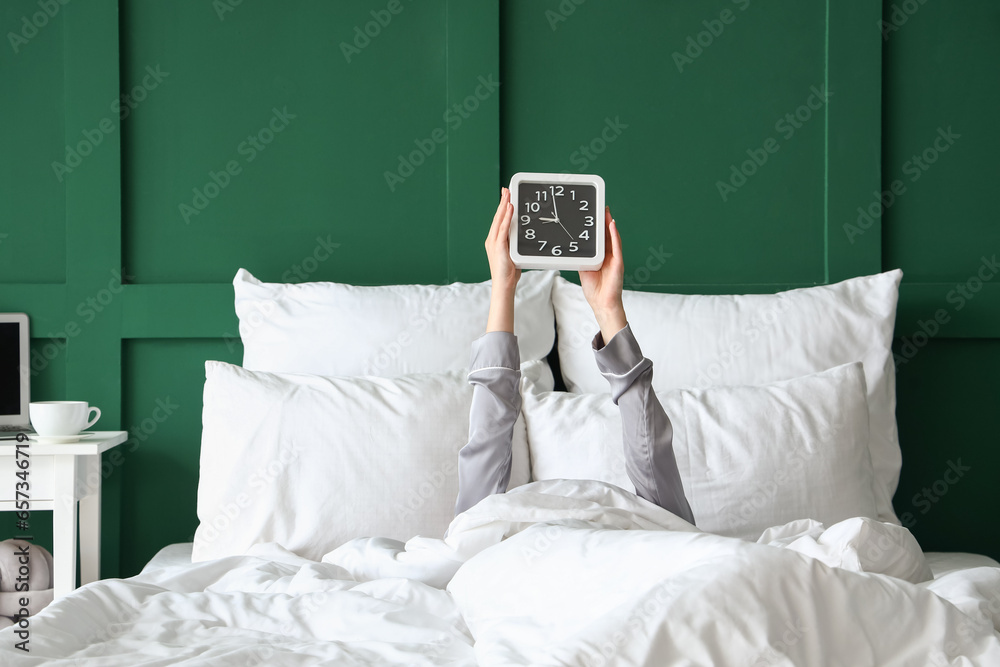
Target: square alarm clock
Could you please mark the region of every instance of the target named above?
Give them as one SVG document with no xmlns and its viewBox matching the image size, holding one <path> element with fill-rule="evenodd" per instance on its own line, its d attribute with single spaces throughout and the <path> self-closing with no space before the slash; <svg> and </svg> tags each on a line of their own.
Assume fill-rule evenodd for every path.
<svg viewBox="0 0 1000 667">
<path fill-rule="evenodd" d="M 518 172 L 511 179 L 509 188 L 514 211 L 509 242 L 511 259 L 516 267 L 524 269 L 546 269 L 591 271 L 600 269 L 605 257 L 605 182 L 598 175 Z"/>
</svg>

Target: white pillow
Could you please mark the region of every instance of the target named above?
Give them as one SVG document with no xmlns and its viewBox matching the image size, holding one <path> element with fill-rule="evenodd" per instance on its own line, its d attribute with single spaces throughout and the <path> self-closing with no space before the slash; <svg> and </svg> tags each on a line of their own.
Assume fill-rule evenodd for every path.
<svg viewBox="0 0 1000 667">
<path fill-rule="evenodd" d="M 452 519 L 458 488 L 457 469 L 458 451 L 467 441 L 472 390 L 464 373 L 413 375 L 396 378 L 344 378 L 256 372 L 218 361 L 207 361 L 197 511 L 200 524 L 194 536 L 193 560 L 199 561 L 241 554 L 256 543 L 273 542 L 314 561 L 352 537 L 379 536 L 405 540 L 417 535 L 441 537 Z M 528 466 L 524 424 L 520 419 L 514 430 L 511 488 L 528 482 Z"/>
<path fill-rule="evenodd" d="M 471 342 L 485 331 L 490 299 L 490 281 L 475 284 L 363 286 L 326 282 L 282 284 L 260 282 L 244 269 L 240 269 L 234 279 L 236 312 L 240 320 L 239 329 L 244 346 L 244 367 L 251 370 L 314 374 L 330 376 L 361 376 L 395 377 L 404 374 L 467 371 Z M 543 359 L 553 348 L 555 332 L 551 293 L 557 271 L 525 271 L 521 277 L 515 296 L 515 327 L 522 363 Z M 547 366 L 538 370 L 545 376 L 552 377 Z"/>
<path fill-rule="evenodd" d="M 860 361 L 803 377 L 762 386 L 740 386 L 656 392 L 673 425 L 673 445 L 684 488 L 698 527 L 708 532 L 755 540 L 769 527 L 808 517 L 828 525 L 856 516 L 875 518 L 877 512 L 873 471 L 868 449 L 869 424 L 864 375 Z M 636 492 L 625 470 L 620 412 L 607 394 L 538 393 L 524 392 L 524 408 L 533 480 L 572 478 L 604 481 Z"/>
<path fill-rule="evenodd" d="M 901 459 L 895 415 L 895 371 L 891 348 L 901 270 L 895 270 L 876 275 L 856 278 L 838 283 L 765 295 L 682 295 L 624 291 L 623 300 L 628 319 L 644 354 L 654 362 L 653 388 L 658 391 L 689 387 L 700 388 L 729 385 L 758 385 L 797 377 L 856 361 L 862 361 L 867 382 L 871 437 L 870 450 L 877 481 L 878 519 L 898 524 L 891 502 L 898 483 Z M 558 331 L 558 352 L 562 375 L 570 391 L 585 393 L 609 391 L 596 367 L 589 342 L 598 328 L 580 287 L 560 278 L 553 292 Z"/>
</svg>

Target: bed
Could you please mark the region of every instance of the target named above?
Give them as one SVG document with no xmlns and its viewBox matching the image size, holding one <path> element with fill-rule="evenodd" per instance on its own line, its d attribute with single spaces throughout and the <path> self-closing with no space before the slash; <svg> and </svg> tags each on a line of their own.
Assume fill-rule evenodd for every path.
<svg viewBox="0 0 1000 667">
<path fill-rule="evenodd" d="M 697 527 L 635 495 L 621 462 L 621 423 L 586 354 L 594 328 L 576 287 L 550 272 L 525 272 L 517 296 L 524 408 L 515 430 L 511 486 L 454 518 L 455 457 L 466 436 L 469 391 L 463 370 L 469 342 L 485 321 L 489 285 L 360 287 L 323 283 L 284 285 L 262 283 L 243 270 L 234 281 L 245 353 L 243 367 L 207 361 L 197 529 L 193 543 L 166 546 L 136 577 L 91 582 L 27 619 L 28 627 L 0 630 L 0 663 L 32 665 L 636 665 L 1000 665 L 1000 563 L 978 554 L 925 553 L 891 510 L 901 459 L 894 418 L 895 388 L 890 348 L 899 271 L 773 295 L 711 297 L 626 293 L 625 303 L 635 335 L 655 365 L 654 387 L 674 424 L 676 454 Z M 555 344 L 567 392 L 557 391 L 545 357 Z M 16 646 L 30 637 L 30 653 Z"/>
<path fill-rule="evenodd" d="M 878 543 L 874 537 L 850 546 L 851 530 L 824 544 L 824 557 L 844 559 L 834 567 L 813 554 L 685 530 L 673 516 L 601 482 L 537 482 L 472 509 L 448 543 L 427 539 L 406 546 L 386 540 L 365 541 L 312 562 L 272 545 L 260 545 L 246 555 L 191 563 L 191 543 L 167 546 L 133 579 L 97 581 L 62 599 L 31 620 L 32 653 L 19 656 L 9 640 L 0 645 L 6 664 L 60 664 L 122 666 L 170 664 L 252 665 L 379 664 L 436 665 L 598 665 L 602 664 L 799 665 L 847 664 L 897 665 L 998 664 L 1000 653 L 995 624 L 1000 606 L 1000 566 L 989 558 L 967 554 L 927 554 L 935 579 L 915 584 L 896 577 L 852 568 L 844 550 L 856 554 Z M 482 550 L 460 565 L 464 550 Z M 447 589 L 437 587 L 454 570 Z"/>
</svg>

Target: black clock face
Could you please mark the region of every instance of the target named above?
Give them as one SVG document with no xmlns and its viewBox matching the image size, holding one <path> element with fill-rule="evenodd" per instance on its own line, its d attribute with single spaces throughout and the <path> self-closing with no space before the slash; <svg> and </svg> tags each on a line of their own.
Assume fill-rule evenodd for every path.
<svg viewBox="0 0 1000 667">
<path fill-rule="evenodd" d="M 521 182 L 518 187 L 519 210 L 515 212 L 519 229 L 517 250 L 522 256 L 567 257 L 593 257 L 597 254 L 596 217 L 600 212 L 596 211 L 596 187 L 592 185 L 572 185 L 549 183 L 531 183 Z"/>
</svg>

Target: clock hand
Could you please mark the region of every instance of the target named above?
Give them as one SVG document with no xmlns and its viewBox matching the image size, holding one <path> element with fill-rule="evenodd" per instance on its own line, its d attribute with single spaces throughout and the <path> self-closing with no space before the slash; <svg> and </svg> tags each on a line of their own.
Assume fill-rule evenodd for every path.
<svg viewBox="0 0 1000 667">
<path fill-rule="evenodd" d="M 566 229 L 562 222 L 557 219 L 556 220 L 556 221 L 566 232 L 569 237 L 570 237 L 571 241 L 575 239 L 574 238 L 572 234 Z"/>
<path fill-rule="evenodd" d="M 570 238 L 572 242 L 573 238 L 574 239 L 573 235 L 568 231 L 559 218 L 557 210 L 556 197 L 555 193 L 553 188 L 552 192 L 553 196 L 553 208 L 555 217 L 555 221 L 560 225 Z"/>
<path fill-rule="evenodd" d="M 550 218 L 540 217 L 537 219 L 543 222 L 558 222 L 558 218 Z"/>
<path fill-rule="evenodd" d="M 568 235 L 572 242 L 573 238 L 571 233 L 567 230 L 559 218 L 557 210 L 556 196 L 553 188 L 552 192 L 553 196 L 553 208 L 555 217 L 554 221 L 558 223 Z"/>
</svg>

